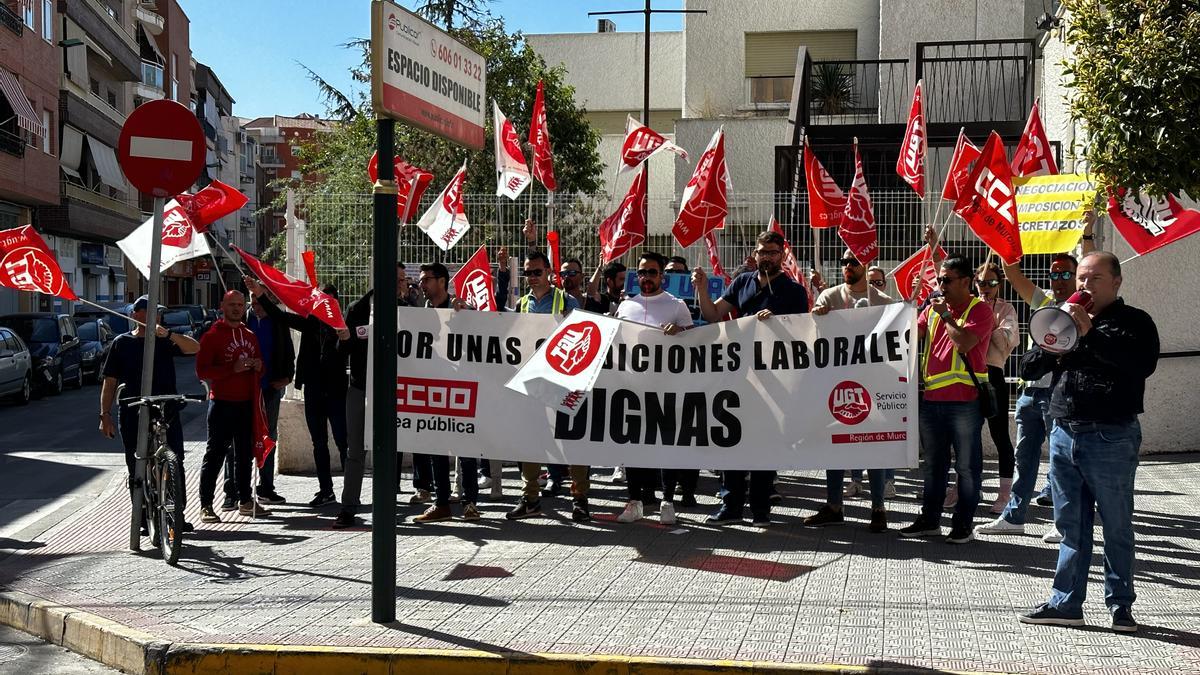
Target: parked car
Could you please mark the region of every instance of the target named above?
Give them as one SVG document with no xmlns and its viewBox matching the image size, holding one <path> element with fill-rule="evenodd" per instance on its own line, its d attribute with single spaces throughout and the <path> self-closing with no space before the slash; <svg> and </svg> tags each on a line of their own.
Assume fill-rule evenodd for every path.
<svg viewBox="0 0 1200 675">
<path fill-rule="evenodd" d="M 168 331 L 195 338 L 195 325 L 189 312 L 182 310 L 169 311 L 162 314 L 162 324 Z"/>
<path fill-rule="evenodd" d="M 18 335 L 10 329 L 0 327 L 0 396 L 9 396 L 17 403 L 23 405 L 28 403 L 33 395 L 32 359 L 28 348 Z"/>
<path fill-rule="evenodd" d="M 88 305 L 77 305 L 72 316 L 77 327 L 86 321 L 101 320 L 116 334 L 127 332 L 132 329 L 133 325 L 127 318 L 131 304 L 123 302 L 103 302 L 102 305 L 111 309 L 113 311 L 107 311 Z"/>
<path fill-rule="evenodd" d="M 191 319 L 193 326 L 193 337 L 198 340 L 211 324 L 211 322 L 208 318 L 207 312 L 203 306 L 196 304 L 190 305 L 174 305 L 167 308 L 171 311 L 187 311 Z"/>
<path fill-rule="evenodd" d="M 26 343 L 31 354 L 35 392 L 48 392 L 55 395 L 61 393 L 66 382 L 76 389 L 82 386 L 83 378 L 79 340 L 74 323 L 68 315 L 42 312 L 0 315 L 0 325 L 11 329 Z"/>
<path fill-rule="evenodd" d="M 75 320 L 80 342 L 81 361 L 84 377 L 87 381 L 99 383 L 103 379 L 102 374 L 103 366 L 112 342 L 115 338 L 115 334 L 103 320 L 97 319 L 81 321 L 77 315 Z"/>
</svg>

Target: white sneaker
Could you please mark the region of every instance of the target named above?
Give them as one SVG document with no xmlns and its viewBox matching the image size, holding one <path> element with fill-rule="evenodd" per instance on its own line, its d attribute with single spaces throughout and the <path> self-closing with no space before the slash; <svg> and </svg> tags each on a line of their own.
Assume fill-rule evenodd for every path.
<svg viewBox="0 0 1200 675">
<path fill-rule="evenodd" d="M 663 501 L 660 506 L 660 523 L 664 525 L 672 525 L 676 523 L 676 516 L 673 504 L 674 503 Z"/>
<path fill-rule="evenodd" d="M 622 523 L 631 523 L 644 518 L 643 506 L 641 501 L 635 500 L 630 500 L 627 504 L 623 512 L 617 518 L 617 522 Z"/>
<path fill-rule="evenodd" d="M 861 481 L 853 481 L 853 480 L 847 484 L 844 490 L 844 498 L 850 498 L 864 494 L 864 490 Z"/>
<path fill-rule="evenodd" d="M 427 503 L 431 501 L 430 491 L 419 489 L 409 498 L 408 503 L 413 505 Z"/>
<path fill-rule="evenodd" d="M 1060 543 L 1063 539 L 1062 534 L 1058 531 L 1056 526 L 1052 526 L 1051 529 L 1041 538 L 1045 543 L 1054 544 Z"/>
<path fill-rule="evenodd" d="M 615 483 L 626 483 L 626 474 L 624 466 L 617 466 L 614 470 L 612 476 L 611 481 Z"/>
<path fill-rule="evenodd" d="M 477 484 L 479 489 L 487 489 L 491 487 L 493 482 L 490 476 L 479 476 Z"/>
<path fill-rule="evenodd" d="M 890 499 L 896 497 L 896 488 L 894 480 L 887 480 L 885 484 L 884 491 L 884 495 L 885 499 Z"/>
<path fill-rule="evenodd" d="M 1002 517 L 998 517 L 993 521 L 984 525 L 977 526 L 975 530 L 975 534 L 994 534 L 998 535 L 1009 534 L 1023 535 L 1025 532 L 1025 528 L 1024 524 L 1015 524 L 1008 521 Z"/>
</svg>

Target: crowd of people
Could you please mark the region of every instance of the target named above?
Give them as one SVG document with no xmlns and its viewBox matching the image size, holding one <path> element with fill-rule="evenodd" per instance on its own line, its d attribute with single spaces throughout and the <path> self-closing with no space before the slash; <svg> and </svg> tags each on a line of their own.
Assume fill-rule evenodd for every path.
<svg viewBox="0 0 1200 675">
<path fill-rule="evenodd" d="M 941 537 L 944 511 L 952 511 L 946 543 L 965 544 L 982 535 L 1024 534 L 1030 502 L 1034 500 L 1043 445 L 1050 439 L 1050 473 L 1037 503 L 1054 506 L 1054 525 L 1044 538 L 1060 545 L 1051 598 L 1020 619 L 1031 624 L 1081 625 L 1096 510 L 1104 527 L 1105 600 L 1117 631 L 1133 631 L 1133 486 L 1141 437 L 1139 424 L 1145 380 L 1155 369 L 1159 342 L 1152 318 L 1120 299 L 1121 267 L 1115 255 L 1094 250 L 1089 216 L 1081 259 L 1059 253 L 1049 265 L 1050 289 L 1037 288 L 1017 265 L 971 264 L 962 256 L 931 257 L 940 249 L 932 226 L 925 231 L 931 265 L 937 269 L 936 289 L 918 308 L 921 395 L 918 418 L 923 478 L 919 516 L 897 532 L 903 537 Z M 201 470 L 200 497 L 202 522 L 220 522 L 215 500 L 216 478 L 225 471 L 223 510 L 263 518 L 267 506 L 286 502 L 275 490 L 272 464 L 264 466 L 251 486 L 253 407 L 263 400 L 271 436 L 275 438 L 281 394 L 290 383 L 303 392 L 318 486 L 309 507 L 337 504 L 331 469 L 330 432 L 344 471 L 340 508 L 331 525 L 341 529 L 361 524 L 368 334 L 372 290 L 347 306 L 345 331 L 279 309 L 259 282 L 246 277 L 253 312 L 247 317 L 245 295 L 233 289 L 221 301 L 222 318 L 198 342 L 157 329 L 163 363 L 155 365 L 154 394 L 175 390 L 171 355 L 196 353 L 196 372 L 209 386 L 208 441 Z M 830 286 L 815 270 L 808 281 L 817 297 L 782 271 L 786 240 L 775 231 L 761 233 L 746 263 L 719 298 L 711 298 L 704 270 L 653 251 L 639 252 L 634 270 L 618 262 L 601 263 L 587 280 L 582 261 L 570 257 L 556 269 L 536 247 L 536 226 L 528 221 L 519 272 L 528 290 L 508 306 L 512 280 L 507 250 L 498 251 L 497 296 L 504 311 L 563 316 L 579 308 L 649 325 L 672 337 L 698 323 L 811 312 L 814 317 L 892 302 L 885 270 L 864 265 L 847 249 L 840 258 L 841 282 Z M 501 460 L 413 453 L 411 504 L 422 510 L 411 520 L 423 524 L 453 519 L 456 502 L 463 520 L 479 520 L 480 489 L 489 489 L 492 500 L 503 496 Z M 1003 369 L 1019 341 L 1016 307 L 1001 297 L 1006 282 L 1031 309 L 1060 305 L 1075 320 L 1081 340 L 1076 350 L 1061 356 L 1029 343 L 1021 359 L 1015 448 L 1009 437 L 1007 408 L 1010 393 Z M 675 524 L 679 508 L 695 508 L 700 471 L 628 466 L 614 468 L 613 481 L 625 483 L 629 500 L 614 520 L 628 524 L 648 517 L 656 508 L 661 524 Z M 894 470 L 870 469 L 864 488 L 861 471 L 827 470 L 825 503 L 802 521 L 812 527 L 843 525 L 845 498 L 870 494 L 870 533 L 888 531 L 887 500 L 896 494 Z M 543 499 L 569 487 L 572 521 L 585 522 L 594 518 L 588 498 L 593 467 L 524 464 L 520 462 L 521 496 L 506 518 L 515 520 L 541 516 Z M 119 428 L 132 474 L 137 410 L 119 405 L 116 424 L 111 415 L 118 383 L 134 395 L 140 379 L 142 332 L 138 329 L 117 339 L 105 367 L 100 430 L 111 438 Z M 772 505 L 782 501 L 773 471 L 721 471 L 718 509 L 706 519 L 715 524 L 743 521 L 747 504 L 753 526 L 769 526 Z M 451 295 L 449 270 L 439 262 L 419 265 L 418 294 L 411 291 L 405 265 L 396 267 L 399 304 L 462 310 L 467 304 Z M 989 508 L 995 520 L 975 526 L 983 479 L 982 430 L 986 422 L 999 456 L 999 492 Z M 690 304 L 663 289 L 667 273 L 690 273 L 695 296 Z M 1079 288 L 1091 294 L 1091 309 L 1065 301 Z M 175 420 L 169 441 L 182 453 L 182 434 Z M 636 274 L 638 294 L 626 296 L 626 275 Z M 145 320 L 145 298 L 132 305 L 134 319 Z M 293 353 L 291 332 L 299 333 L 299 350 Z"/>
</svg>

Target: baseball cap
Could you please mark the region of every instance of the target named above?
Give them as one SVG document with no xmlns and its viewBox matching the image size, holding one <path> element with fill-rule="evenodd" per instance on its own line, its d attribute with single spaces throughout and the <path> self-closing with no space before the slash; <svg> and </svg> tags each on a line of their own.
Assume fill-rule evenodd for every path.
<svg viewBox="0 0 1200 675">
<path fill-rule="evenodd" d="M 145 310 L 147 308 L 149 301 L 148 295 L 143 295 L 135 300 L 135 302 L 129 307 L 129 313 Z M 162 311 L 166 308 L 159 304 L 159 311 Z"/>
</svg>

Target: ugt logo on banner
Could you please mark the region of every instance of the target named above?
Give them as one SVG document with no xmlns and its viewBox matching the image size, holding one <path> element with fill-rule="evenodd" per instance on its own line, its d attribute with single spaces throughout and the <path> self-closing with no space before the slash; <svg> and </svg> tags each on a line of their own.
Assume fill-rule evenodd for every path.
<svg viewBox="0 0 1200 675">
<path fill-rule="evenodd" d="M 828 403 L 830 412 L 834 418 L 843 423 L 849 425 L 859 424 L 869 417 L 872 406 L 872 398 L 870 392 L 862 385 L 856 382 L 846 380 L 836 385 L 831 392 Z"/>
<path fill-rule="evenodd" d="M 589 367 L 598 355 L 601 341 L 599 328 L 594 322 L 586 321 L 580 323 L 567 325 L 562 328 L 551 338 L 547 353 L 547 362 L 555 370 L 567 376 L 575 376 Z"/>
</svg>

